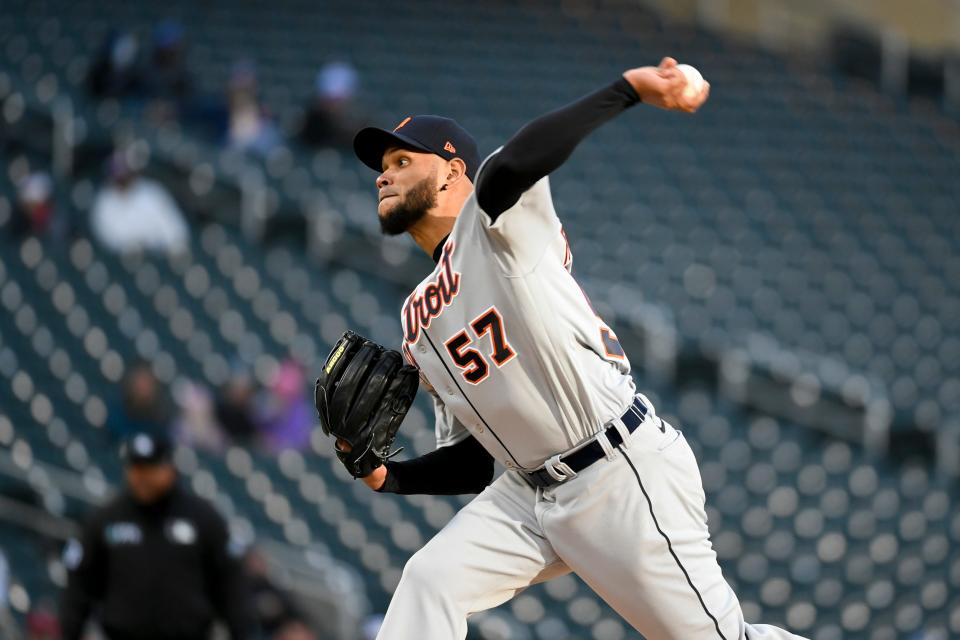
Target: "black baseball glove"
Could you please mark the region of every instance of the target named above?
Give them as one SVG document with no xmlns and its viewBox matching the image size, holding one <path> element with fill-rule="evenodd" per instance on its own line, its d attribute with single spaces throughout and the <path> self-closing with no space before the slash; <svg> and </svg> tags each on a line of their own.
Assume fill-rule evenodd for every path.
<svg viewBox="0 0 960 640">
<path fill-rule="evenodd" d="M 404 363 L 402 355 L 398 351 L 386 349 L 348 330 L 338 341 L 327 358 L 316 384 L 315 401 L 323 433 L 345 440 L 351 447 L 348 452 L 335 445 L 337 456 L 354 478 L 366 477 L 387 459 L 400 451 L 389 452 L 396 434 L 415 397 L 419 381 L 418 369 Z"/>
</svg>

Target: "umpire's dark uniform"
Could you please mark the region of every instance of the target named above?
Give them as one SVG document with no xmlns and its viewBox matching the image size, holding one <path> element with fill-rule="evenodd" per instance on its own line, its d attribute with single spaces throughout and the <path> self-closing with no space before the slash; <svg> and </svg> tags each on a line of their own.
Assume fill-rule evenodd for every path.
<svg viewBox="0 0 960 640">
<path fill-rule="evenodd" d="M 228 531 L 224 521 L 211 505 L 174 484 L 162 497 L 148 504 L 138 501 L 128 490 L 94 513 L 85 527 L 80 540 L 69 543 L 63 556 L 70 574 L 61 605 L 62 640 L 80 640 L 88 617 L 93 614 L 110 640 L 206 640 L 216 618 L 224 621 L 234 640 L 247 639 L 247 601 L 239 561 L 230 547 Z M 141 433 L 139 444 L 150 450 L 153 458 L 166 444 L 146 446 Z"/>
</svg>

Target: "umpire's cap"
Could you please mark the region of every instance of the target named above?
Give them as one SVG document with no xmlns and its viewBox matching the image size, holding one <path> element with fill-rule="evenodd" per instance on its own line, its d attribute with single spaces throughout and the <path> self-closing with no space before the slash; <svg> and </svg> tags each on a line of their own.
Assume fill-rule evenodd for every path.
<svg viewBox="0 0 960 640">
<path fill-rule="evenodd" d="M 121 447 L 121 458 L 125 465 L 144 464 L 158 464 L 169 461 L 171 457 L 172 448 L 170 440 L 163 434 L 143 432 L 137 432 L 126 439 Z"/>
<path fill-rule="evenodd" d="M 406 117 L 391 131 L 373 127 L 363 128 L 354 138 L 354 149 L 357 156 L 364 164 L 378 172 L 382 171 L 382 158 L 385 151 L 391 147 L 408 148 L 437 155 L 447 160 L 459 158 L 466 164 L 466 176 L 473 182 L 480 163 L 476 142 L 468 132 L 452 119 L 433 115 L 418 115 Z"/>
</svg>

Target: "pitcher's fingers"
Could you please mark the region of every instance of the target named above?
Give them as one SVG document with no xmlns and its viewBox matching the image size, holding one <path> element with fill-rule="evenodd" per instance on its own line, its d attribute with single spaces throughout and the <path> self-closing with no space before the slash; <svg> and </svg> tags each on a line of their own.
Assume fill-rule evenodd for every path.
<svg viewBox="0 0 960 640">
<path fill-rule="evenodd" d="M 661 61 L 659 65 L 662 68 L 669 68 L 676 67 L 677 62 L 674 58 L 667 56 L 669 57 L 664 57 Z"/>
<path fill-rule="evenodd" d="M 661 77 L 668 81 L 671 89 L 682 89 L 685 85 L 687 81 L 685 75 L 679 70 L 674 67 L 670 67 L 662 70 L 660 73 Z"/>
</svg>

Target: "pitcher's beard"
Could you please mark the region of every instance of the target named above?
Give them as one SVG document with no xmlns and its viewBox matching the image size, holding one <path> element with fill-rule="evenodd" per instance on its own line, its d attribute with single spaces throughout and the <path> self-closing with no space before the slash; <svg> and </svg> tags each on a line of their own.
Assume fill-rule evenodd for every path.
<svg viewBox="0 0 960 640">
<path fill-rule="evenodd" d="M 379 216 L 381 230 L 383 234 L 392 236 L 399 235 L 406 232 L 426 215 L 429 210 L 437 207 L 437 194 L 434 188 L 435 176 L 428 176 L 412 187 L 399 203 L 395 204 L 385 215 Z"/>
</svg>

